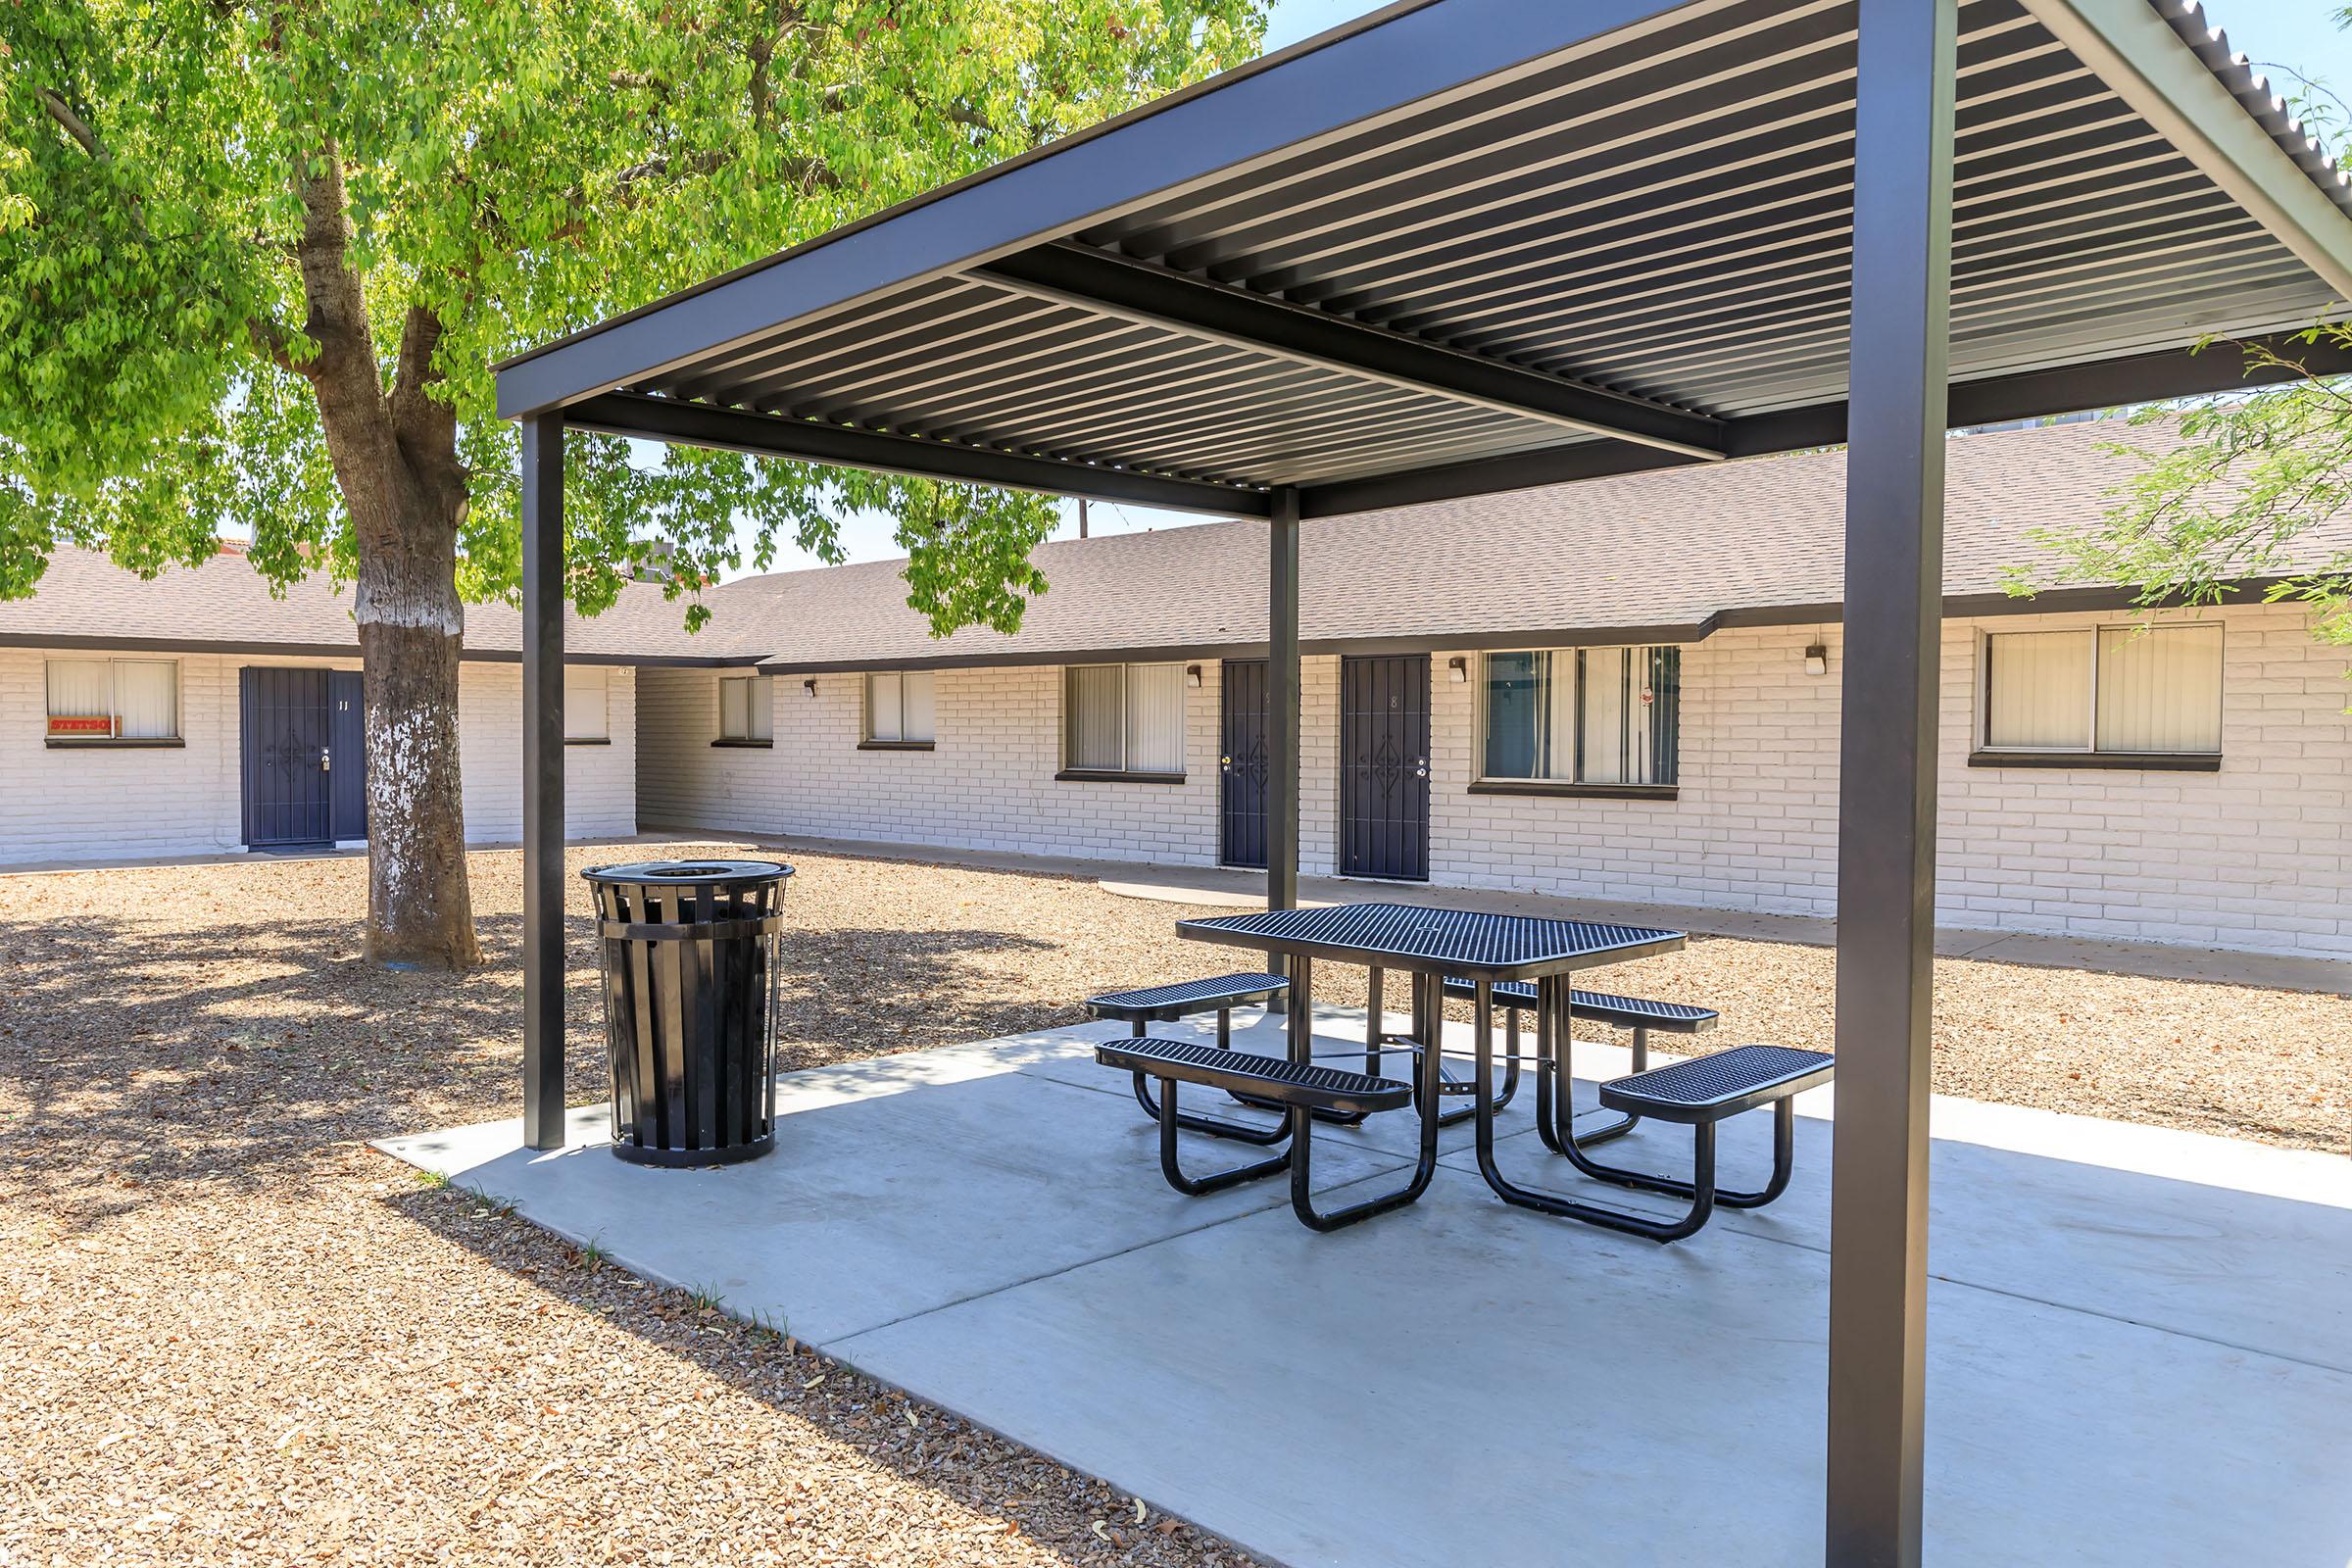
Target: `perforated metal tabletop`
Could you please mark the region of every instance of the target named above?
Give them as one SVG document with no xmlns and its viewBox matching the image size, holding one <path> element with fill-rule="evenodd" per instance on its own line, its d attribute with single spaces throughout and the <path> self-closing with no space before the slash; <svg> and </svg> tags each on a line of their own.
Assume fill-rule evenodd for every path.
<svg viewBox="0 0 2352 1568">
<path fill-rule="evenodd" d="M 1498 914 L 1383 903 L 1368 903 L 1179 921 L 1178 932 L 1187 938 L 1267 952 L 1422 972 L 1433 971 L 1494 980 L 1525 980 L 1681 950 L 1688 940 L 1682 932 L 1616 924 Z"/>
</svg>

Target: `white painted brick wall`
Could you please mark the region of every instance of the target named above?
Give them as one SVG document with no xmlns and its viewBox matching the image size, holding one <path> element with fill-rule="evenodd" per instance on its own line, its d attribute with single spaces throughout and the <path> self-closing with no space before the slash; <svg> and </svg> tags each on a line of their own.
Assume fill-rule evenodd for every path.
<svg viewBox="0 0 2352 1568">
<path fill-rule="evenodd" d="M 776 681 L 772 749 L 716 748 L 719 671 L 648 668 L 639 672 L 645 709 L 638 785 L 645 824 L 1049 853 L 1158 863 L 1207 864 L 1215 862 L 1219 691 L 1211 660 L 1200 691 L 1186 690 L 1186 780 L 1181 784 L 1057 782 L 1061 670 L 1049 666 L 939 671 L 936 690 L 937 743 L 934 752 L 862 751 L 862 677 L 852 673 L 818 676 L 811 696 L 798 677 Z"/>
<path fill-rule="evenodd" d="M 241 827 L 237 766 L 238 684 L 235 662 L 219 656 L 180 657 L 181 748 L 52 750 L 44 745 L 47 708 L 45 655 L 39 650 L 0 649 L 0 864 L 52 858 L 189 854 L 238 848 Z"/>
<path fill-rule="evenodd" d="M 473 843 L 514 843 L 521 838 L 522 785 L 521 760 L 522 707 L 521 667 L 518 663 L 467 662 L 461 668 L 460 738 L 467 840 Z M 638 707 L 633 668 L 613 667 L 609 674 L 609 745 L 569 745 L 564 748 L 566 835 L 571 838 L 619 837 L 636 832 L 635 755 Z"/>
<path fill-rule="evenodd" d="M 2316 646 L 2291 609 L 2250 606 L 2218 612 L 2227 625 L 2224 763 L 2219 773 L 1970 768 L 1976 638 L 1985 622 L 1954 621 L 1946 627 L 1940 760 L 1939 918 L 1961 926 L 2352 957 L 2352 731 L 2342 652 Z M 813 700 L 793 679 L 778 683 L 773 751 L 715 750 L 716 683 L 711 671 L 645 670 L 639 791 L 648 824 L 954 845 L 1166 863 L 1206 864 L 1216 856 L 1217 663 L 1204 661 L 1204 689 L 1188 693 L 1188 781 L 1182 786 L 1054 784 L 1059 672 L 1039 667 L 939 672 L 939 749 L 929 754 L 858 752 L 858 677 L 821 676 Z M 1837 625 L 1726 631 L 1685 650 L 1680 798 L 1671 803 L 1471 795 L 1476 682 L 1451 683 L 1444 651 L 1432 658 L 1432 877 L 1437 883 L 1825 916 L 1834 912 L 1840 632 Z M 1330 873 L 1337 840 L 1338 659 L 1302 662 L 1302 868 Z M 2102 616 L 2002 616 L 2000 630 L 2095 625 Z M 1801 650 L 1818 639 L 1832 651 L 1829 674 L 1805 675 Z"/>
<path fill-rule="evenodd" d="M 241 849 L 238 671 L 248 663 L 280 662 L 356 670 L 359 661 L 270 661 L 237 656 L 180 655 L 181 749 L 49 749 L 43 744 L 46 708 L 44 650 L 0 649 L 0 864 L 102 857 L 110 858 L 212 853 Z M 468 662 L 460 667 L 460 738 L 467 837 L 473 843 L 513 842 L 520 839 L 520 665 Z M 635 832 L 635 688 L 631 669 L 612 671 L 610 746 L 567 746 L 567 831 L 574 837 L 620 836 Z"/>
</svg>

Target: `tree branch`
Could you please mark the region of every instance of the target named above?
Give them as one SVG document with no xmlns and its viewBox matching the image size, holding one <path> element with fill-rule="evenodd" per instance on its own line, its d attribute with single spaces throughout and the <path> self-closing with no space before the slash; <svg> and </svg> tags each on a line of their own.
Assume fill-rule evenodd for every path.
<svg viewBox="0 0 2352 1568">
<path fill-rule="evenodd" d="M 92 128 L 58 92 L 44 86 L 36 86 L 33 91 L 46 113 L 94 160 L 102 165 L 111 163 L 111 157 Z"/>
<path fill-rule="evenodd" d="M 259 354 L 284 371 L 307 380 L 314 377 L 312 366 L 296 360 L 292 351 L 292 334 L 280 323 L 273 319 L 259 318 L 248 321 L 248 337 Z"/>
</svg>

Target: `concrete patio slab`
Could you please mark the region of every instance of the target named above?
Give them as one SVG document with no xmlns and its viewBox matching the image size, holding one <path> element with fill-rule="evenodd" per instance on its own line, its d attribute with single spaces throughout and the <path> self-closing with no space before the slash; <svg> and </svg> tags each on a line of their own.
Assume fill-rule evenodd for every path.
<svg viewBox="0 0 2352 1568">
<path fill-rule="evenodd" d="M 1416 1208 L 1333 1237 L 1314 1237 L 1276 1211 L 1210 1228 L 827 1349 L 1287 1563 L 1410 1568 L 1442 1563 L 1819 1564 L 1827 1256 L 1728 1232 L 1677 1250 L 1580 1228 L 1573 1234 L 1494 1202 L 1476 1178 L 1449 1171 Z M 2352 1534 L 2335 1402 L 2352 1396 L 2352 1378 L 1968 1286 L 1940 1282 L 1931 1295 L 1929 1560 L 1948 1564 L 2340 1564 Z"/>
<path fill-rule="evenodd" d="M 1931 1159 L 1931 1272 L 1941 1278 L 2352 1373 L 2352 1161 L 2316 1152 L 2271 1149 L 2190 1132 L 1934 1097 Z M 1720 1211 L 1710 1226 L 1827 1252 L 1830 1243 L 1830 1089 L 1798 1098 L 1796 1173 L 1786 1196 L 1765 1210 Z M 1678 1200 L 1589 1182 L 1530 1139 L 1497 1150 L 1505 1176 L 1525 1185 L 1662 1215 L 1683 1212 Z M 1770 1167 L 1770 1119 L 1755 1114 L 1725 1125 L 1720 1138 L 1721 1178 L 1727 1186 L 1759 1186 Z M 1653 1123 L 1594 1152 L 1598 1158 L 1631 1168 L 1672 1171 L 1689 1165 L 1689 1131 Z M 1446 1153 L 1441 1163 L 1475 1176 L 1473 1153 Z"/>
<path fill-rule="evenodd" d="M 386 1151 L 511 1203 L 535 1222 L 577 1243 L 596 1241 L 624 1268 L 663 1283 L 711 1292 L 734 1310 L 820 1344 L 1287 1200 L 1287 1189 L 1262 1182 L 1197 1200 L 1117 1175 L 1140 1165 L 1156 1173 L 1156 1132 L 1132 1105 L 1010 1069 L 962 1048 L 787 1075 L 778 1086 L 778 1153 L 748 1164 L 703 1171 L 650 1170 L 612 1158 L 603 1106 L 574 1110 L 566 1149 L 539 1154 L 519 1148 L 519 1122 L 385 1142 Z M 1398 1165 L 1392 1156 L 1336 1148 L 1321 1171 L 1335 1187 Z"/>
<path fill-rule="evenodd" d="M 1280 1181 L 1187 1200 L 1159 1183 L 1153 1132 L 1091 1046 L 1119 1027 L 1095 1024 L 820 1069 L 780 1079 L 780 1153 L 720 1173 L 648 1171 L 609 1157 L 601 1106 L 575 1110 L 570 1148 L 533 1156 L 511 1122 L 385 1144 L 655 1279 L 701 1288 L 868 1371 L 1287 1564 L 1818 1562 L 1821 1542 L 1830 1091 L 1802 1098 L 1796 1184 L 1768 1211 L 1724 1214 L 1694 1241 L 1669 1249 L 1504 1206 L 1477 1179 L 1466 1127 L 1449 1130 L 1438 1179 L 1421 1204 L 1328 1237 L 1297 1225 Z M 1928 1534 L 1935 1562 L 2344 1567 L 2352 1557 L 2352 1162 L 2162 1129 L 1940 1099 L 1935 1102 Z M 1376 1190 L 1401 1177 L 1412 1129 L 1396 1116 L 1318 1140 L 1318 1173 L 1335 1189 Z M 1522 1104 L 1498 1152 L 1516 1179 L 1663 1213 L 1672 1200 L 1585 1184 L 1534 1139 Z M 1648 1126 L 1609 1148 L 1612 1161 L 1671 1168 L 1688 1156 L 1682 1130 Z M 1751 1115 L 1724 1130 L 1727 1181 L 1767 1164 L 1769 1118 Z M 1361 1014 L 1324 1008 L 1317 1035 L 1361 1040 Z M 1579 1045 L 1580 1070 L 1622 1071 L 1623 1052 Z M 1204 1166 L 1236 1152 L 1200 1140 Z"/>
</svg>

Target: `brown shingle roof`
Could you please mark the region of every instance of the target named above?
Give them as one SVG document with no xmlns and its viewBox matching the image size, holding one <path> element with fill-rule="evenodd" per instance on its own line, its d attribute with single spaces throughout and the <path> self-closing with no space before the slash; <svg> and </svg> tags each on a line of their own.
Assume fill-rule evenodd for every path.
<svg viewBox="0 0 2352 1568">
<path fill-rule="evenodd" d="M 1834 618 L 1842 596 L 1843 450 L 1671 469 L 1302 523 L 1300 639 L 1307 649 L 1491 646 L 1512 641 L 1679 640 L 1727 623 Z M 759 620 L 767 634 L 729 633 L 769 647 L 768 665 L 780 672 L 908 662 L 1053 662 L 1074 658 L 1250 650 L 1266 638 L 1264 524 L 1240 521 L 1045 545 L 1033 556 L 1052 585 L 1030 608 L 1018 637 L 971 629 L 938 641 L 905 603 L 895 562 L 790 573 L 730 583 L 713 603 L 721 621 Z M 1953 438 L 1947 453 L 1945 587 L 1956 608 L 2005 609 L 2004 570 L 2044 557 L 2030 530 L 2092 522 L 2132 465 L 2101 450 L 2118 439 L 2156 446 L 2165 432 L 2099 421 Z M 2113 594 L 2048 595 L 2014 607 L 2050 609 L 2118 598 Z"/>
<path fill-rule="evenodd" d="M 1670 469 L 1304 523 L 1301 534 L 1301 641 L 1309 648 L 1479 646 L 1519 639 L 1691 638 L 1725 622 L 1831 618 L 1842 594 L 1843 451 Z M 604 615 L 567 621 L 567 652 L 589 660 L 765 662 L 779 672 L 911 663 L 1056 662 L 1075 658 L 1200 655 L 1252 649 L 1266 638 L 1264 524 L 1239 521 L 1044 544 L 1033 556 L 1050 580 L 1015 638 L 977 628 L 936 640 L 906 602 L 900 562 L 878 562 L 744 578 L 706 593 L 713 619 L 699 635 L 683 631 L 684 606 L 637 583 Z M 34 599 L 0 605 L 0 643 L 222 646 L 340 653 L 356 647 L 349 598 L 316 578 L 271 601 L 263 579 L 235 555 L 145 582 L 85 551 L 60 551 Z M 2096 421 L 1953 439 L 1947 453 L 1945 591 L 1962 602 L 2000 597 L 2004 568 L 2035 561 L 2030 529 L 2092 521 L 2129 466 L 2101 449 L 2121 437 L 2151 444 L 2163 433 Z M 499 605 L 468 607 L 466 645 L 471 657 L 515 657 L 520 645 L 517 612 Z"/>
<path fill-rule="evenodd" d="M 195 568 L 171 568 L 149 581 L 116 565 L 101 554 L 69 546 L 56 551 L 32 598 L 0 603 L 0 644 L 125 648 L 224 649 L 325 655 L 356 654 L 358 645 L 350 592 L 318 575 L 290 585 L 282 598 L 272 598 L 267 581 L 240 553 L 225 550 Z M 658 586 L 630 583 L 611 611 L 597 617 L 567 616 L 567 654 L 581 660 L 636 662 L 650 658 L 708 658 L 721 651 L 713 638 L 690 638 L 683 630 L 684 605 L 665 603 Z M 518 611 L 494 604 L 466 606 L 464 643 L 467 658 L 519 658 L 521 628 Z"/>
</svg>

